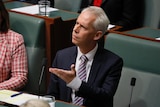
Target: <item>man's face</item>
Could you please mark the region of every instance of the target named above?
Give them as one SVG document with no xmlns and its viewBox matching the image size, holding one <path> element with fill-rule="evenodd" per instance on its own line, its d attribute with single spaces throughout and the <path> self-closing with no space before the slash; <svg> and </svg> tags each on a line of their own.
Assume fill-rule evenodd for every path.
<svg viewBox="0 0 160 107">
<path fill-rule="evenodd" d="M 86 11 L 86 12 L 81 13 L 79 16 L 73 29 L 72 36 L 72 43 L 73 43 L 78 46 L 83 46 L 81 47 L 86 46 L 87 46 L 93 42 L 95 42 L 94 37 L 96 33 L 96 31 L 94 27 L 93 26 L 93 22 L 95 21 L 96 17 L 92 14 L 90 14 L 90 13 Z"/>
</svg>

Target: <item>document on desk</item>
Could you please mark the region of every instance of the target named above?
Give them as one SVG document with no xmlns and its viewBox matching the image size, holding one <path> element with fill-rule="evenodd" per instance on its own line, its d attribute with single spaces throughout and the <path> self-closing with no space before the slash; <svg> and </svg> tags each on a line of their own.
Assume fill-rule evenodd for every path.
<svg viewBox="0 0 160 107">
<path fill-rule="evenodd" d="M 38 99 L 38 97 L 39 96 L 30 94 L 19 92 L 8 90 L 0 90 L 0 101 L 3 102 L 10 104 L 17 105 L 18 105 L 18 106 L 31 99 Z"/>
<path fill-rule="evenodd" d="M 33 6 L 28 6 L 17 8 L 11 9 L 11 10 L 24 13 L 33 14 L 39 14 L 39 6 L 37 5 L 31 5 Z M 59 9 L 50 7 L 46 10 L 49 10 L 46 12 L 56 11 Z"/>
<path fill-rule="evenodd" d="M 43 96 L 39 96 L 31 94 L 29 94 L 21 92 L 14 91 L 8 90 L 0 90 L 0 101 L 5 103 L 19 106 L 29 100 L 34 99 L 38 99 L 39 98 L 48 102 L 49 102 L 50 107 L 55 107 L 55 101 L 49 101 L 52 100 Z"/>
</svg>

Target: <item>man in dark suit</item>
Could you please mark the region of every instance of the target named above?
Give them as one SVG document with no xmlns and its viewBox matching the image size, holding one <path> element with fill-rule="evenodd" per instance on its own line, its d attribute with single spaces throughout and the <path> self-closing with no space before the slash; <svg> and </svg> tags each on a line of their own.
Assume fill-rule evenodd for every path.
<svg viewBox="0 0 160 107">
<path fill-rule="evenodd" d="M 96 0 L 82 0 L 81 9 L 81 10 L 86 7 L 89 6 L 90 6 L 94 5 L 99 6 L 104 10 L 108 17 L 111 23 L 111 24 L 118 25 L 123 27 L 124 28 L 120 30 L 126 30 L 133 29 L 139 27 L 141 27 L 142 26 L 143 12 L 144 14 L 143 10 L 144 6 L 143 8 L 144 3 L 142 2 L 145 0 L 102 0 L 101 2 L 97 2 L 100 4 L 95 4 L 94 1 Z"/>
<path fill-rule="evenodd" d="M 123 64 L 123 60 L 120 57 L 113 53 L 101 47 L 99 47 L 97 42 L 102 36 L 105 32 L 109 23 L 109 21 L 105 13 L 101 8 L 93 6 L 91 6 L 83 10 L 79 16 L 73 29 L 72 36 L 72 41 L 76 46 L 71 47 L 58 51 L 53 62 L 53 63 L 52 67 L 48 69 L 51 73 L 50 82 L 48 89 L 48 94 L 51 95 L 55 96 L 56 100 L 61 100 L 74 103 L 74 99 L 78 97 L 81 97 L 83 101 L 82 104 L 83 105 L 87 107 L 113 107 L 113 97 L 115 93 L 118 86 L 119 81 Z M 84 70 L 87 72 L 85 80 L 81 80 L 80 76 L 78 75 L 80 71 L 78 68 L 80 65 L 80 61 L 81 55 L 85 55 L 87 57 L 86 68 L 82 70 Z"/>
</svg>

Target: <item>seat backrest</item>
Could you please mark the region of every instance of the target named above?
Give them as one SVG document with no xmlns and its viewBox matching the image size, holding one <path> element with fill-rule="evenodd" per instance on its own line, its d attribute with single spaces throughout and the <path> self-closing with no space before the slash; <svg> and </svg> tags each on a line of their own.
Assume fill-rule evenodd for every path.
<svg viewBox="0 0 160 107">
<path fill-rule="evenodd" d="M 80 10 L 81 1 L 83 0 L 54 0 L 54 7 L 59 9 L 66 10 L 74 12 L 78 12 L 79 8 Z"/>
<path fill-rule="evenodd" d="M 122 70 L 122 74 L 118 88 L 114 97 L 114 107 L 129 107 L 129 103 L 131 103 L 130 107 L 158 107 L 160 103 L 158 99 L 160 98 L 160 94 L 159 91 L 160 87 L 159 83 L 160 79 L 160 44 L 159 42 L 151 41 L 133 37 L 131 37 L 119 34 L 113 33 L 109 33 L 106 38 L 104 47 L 109 50 L 117 54 L 122 57 L 124 61 L 124 65 Z M 135 86 L 132 87 L 130 84 L 131 80 L 132 77 L 136 78 L 136 82 Z"/>
<path fill-rule="evenodd" d="M 160 82 L 160 74 L 151 73 L 142 71 L 135 69 L 124 67 L 123 66 L 122 73 L 118 88 L 114 97 L 114 107 L 129 107 L 129 103 L 130 103 L 130 107 L 159 107 L 160 103 L 159 101 L 160 95 L 159 91 L 160 89 L 159 80 Z M 130 85 L 131 81 L 132 78 L 136 78 L 135 85 L 136 86 L 132 86 Z"/>
<path fill-rule="evenodd" d="M 159 13 L 160 7 L 160 0 L 144 0 L 144 14 L 143 18 L 144 18 L 143 22 L 143 26 L 145 26 L 154 28 L 158 28 L 159 23 L 160 19 L 160 11 Z"/>
<path fill-rule="evenodd" d="M 116 53 L 124 59 L 124 66 L 131 68 L 138 69 L 144 71 L 156 73 L 159 73 L 160 69 L 160 49 L 160 42 L 158 42 L 147 40 L 142 39 L 128 36 L 123 35 L 114 33 L 109 33 L 106 38 L 105 43 L 105 48 L 110 50 Z"/>
<path fill-rule="evenodd" d="M 9 12 L 10 19 L 10 23 L 11 29 L 23 35 L 24 40 L 26 48 L 28 59 L 28 67 L 29 71 L 28 78 L 28 82 L 26 86 L 23 90 L 24 91 L 29 93 L 38 94 L 38 83 L 41 71 L 41 69 L 42 63 L 41 63 L 43 58 L 46 57 L 45 43 L 45 23 L 44 19 L 42 19 L 26 15 L 16 13 L 12 12 Z M 45 93 L 46 89 L 45 91 L 46 87 L 45 80 L 43 80 L 41 88 L 41 92 L 39 93 Z M 45 79 L 45 74 L 44 77 L 43 79 Z"/>
</svg>

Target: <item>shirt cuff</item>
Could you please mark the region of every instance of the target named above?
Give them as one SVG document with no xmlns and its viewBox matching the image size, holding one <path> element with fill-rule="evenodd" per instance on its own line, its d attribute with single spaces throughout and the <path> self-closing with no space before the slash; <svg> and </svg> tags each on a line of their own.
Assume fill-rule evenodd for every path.
<svg viewBox="0 0 160 107">
<path fill-rule="evenodd" d="M 81 78 L 75 77 L 71 82 L 67 84 L 67 86 L 75 90 L 76 91 L 78 91 L 80 86 L 82 82 L 80 79 Z"/>
</svg>

